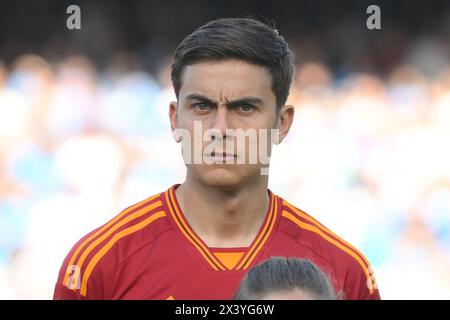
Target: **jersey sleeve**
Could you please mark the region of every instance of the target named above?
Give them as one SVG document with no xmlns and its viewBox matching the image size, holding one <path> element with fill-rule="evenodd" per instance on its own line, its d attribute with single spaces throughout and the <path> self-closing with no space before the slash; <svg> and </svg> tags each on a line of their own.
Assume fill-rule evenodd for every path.
<svg viewBox="0 0 450 320">
<path fill-rule="evenodd" d="M 59 283 L 56 283 L 54 291 L 53 300 L 86 300 L 86 298 L 82 296 L 74 290 L 69 289 L 69 288 L 62 284 L 58 282 Z"/>
<path fill-rule="evenodd" d="M 347 300 L 379 300 L 381 299 L 380 295 L 373 271 L 370 265 L 364 270 L 360 265 L 354 265 L 349 271 L 345 279 L 344 287 L 343 298 Z"/>
<path fill-rule="evenodd" d="M 70 265 L 76 261 L 70 261 L 77 252 L 80 245 L 83 239 L 75 245 L 65 258 L 61 267 L 59 271 L 57 282 L 56 281 L 53 297 L 54 300 L 83 300 L 87 297 L 80 296 L 78 288 L 79 289 L 81 281 L 81 277 L 80 270 L 76 265 Z"/>
<path fill-rule="evenodd" d="M 94 267 L 92 261 L 95 262 L 99 249 L 97 248 L 86 255 L 83 263 L 80 263 L 80 257 L 83 257 L 83 253 L 87 253 L 89 247 L 87 243 L 92 232 L 77 242 L 65 258 L 59 271 L 58 278 L 54 289 L 53 300 L 95 300 L 110 299 L 109 295 L 111 291 L 114 277 L 114 271 L 115 259 L 111 258 L 111 254 L 105 256 L 98 260 Z"/>
</svg>

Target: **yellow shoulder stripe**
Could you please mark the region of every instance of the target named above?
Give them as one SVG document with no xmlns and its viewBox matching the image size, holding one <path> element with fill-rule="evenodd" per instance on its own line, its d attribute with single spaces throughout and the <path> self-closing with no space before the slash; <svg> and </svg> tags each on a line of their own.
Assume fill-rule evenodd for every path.
<svg viewBox="0 0 450 320">
<path fill-rule="evenodd" d="M 107 253 L 116 242 L 124 237 L 129 235 L 137 231 L 142 229 L 151 223 L 158 219 L 166 216 L 166 214 L 163 210 L 153 214 L 149 217 L 142 221 L 119 232 L 112 237 L 95 255 L 89 263 L 86 268 L 85 272 L 83 273 L 80 292 L 81 296 L 86 296 L 87 292 L 87 284 L 90 276 L 93 270 L 102 257 Z"/>
<path fill-rule="evenodd" d="M 363 270 L 366 276 L 366 278 L 372 280 L 370 273 L 368 268 L 359 256 L 354 252 L 337 241 L 326 234 L 321 230 L 315 226 L 305 223 L 301 221 L 289 212 L 285 210 L 282 211 L 282 216 L 288 219 L 293 222 L 299 227 L 301 228 L 317 234 L 329 242 L 343 251 L 347 253 L 355 259 L 359 263 Z M 374 292 L 373 287 L 369 287 L 370 293 L 371 294 Z"/>
<path fill-rule="evenodd" d="M 139 207 L 145 203 L 153 200 L 160 196 L 160 194 L 157 194 L 142 201 L 130 207 L 123 211 L 118 215 L 111 220 L 100 229 L 87 238 L 77 247 L 70 260 L 68 266 L 74 265 L 75 260 L 78 255 L 83 248 L 92 240 L 98 236 L 130 212 Z M 66 272 L 63 282 L 64 285 L 68 286 L 68 280 L 70 273 Z"/>
</svg>

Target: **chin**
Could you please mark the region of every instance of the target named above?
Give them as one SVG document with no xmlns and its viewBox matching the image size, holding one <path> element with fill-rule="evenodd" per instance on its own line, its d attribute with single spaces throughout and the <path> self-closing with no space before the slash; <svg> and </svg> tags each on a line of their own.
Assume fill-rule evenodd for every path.
<svg viewBox="0 0 450 320">
<path fill-rule="evenodd" d="M 230 191 L 238 189 L 252 176 L 255 174 L 252 170 L 248 170 L 248 167 L 241 167 L 237 166 L 231 167 L 217 166 L 212 167 L 204 167 L 196 168 L 197 174 L 202 182 L 206 185 L 210 187 L 217 188 Z"/>
<path fill-rule="evenodd" d="M 243 177 L 238 174 L 238 172 L 232 172 L 231 170 L 222 168 L 216 168 L 218 169 L 208 170 L 210 172 L 205 172 L 201 174 L 203 182 L 207 185 L 212 187 L 228 189 L 234 189 L 238 187 L 243 181 Z"/>
</svg>

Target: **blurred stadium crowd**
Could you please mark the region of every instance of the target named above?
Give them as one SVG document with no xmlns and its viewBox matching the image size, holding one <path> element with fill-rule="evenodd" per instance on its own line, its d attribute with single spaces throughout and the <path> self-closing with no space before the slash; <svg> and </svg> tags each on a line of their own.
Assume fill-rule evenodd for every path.
<svg viewBox="0 0 450 320">
<path fill-rule="evenodd" d="M 296 108 L 294 124 L 286 140 L 275 148 L 271 163 L 269 187 L 313 216 L 364 252 L 374 269 L 383 299 L 450 298 L 450 42 L 428 35 L 411 43 L 382 76 L 369 68 L 359 70 L 334 68 L 318 54 L 313 54 L 317 42 L 301 45 L 300 60 L 289 100 Z M 101 69 L 88 55 L 69 54 L 56 63 L 36 54 L 23 54 L 9 62 L 0 62 L 0 299 L 51 299 L 59 267 L 68 250 L 81 236 L 107 221 L 126 207 L 183 180 L 185 170 L 178 144 L 173 141 L 168 120 L 168 102 L 175 99 L 170 81 L 168 59 L 152 72 L 140 65 L 133 51 L 121 51 Z M 361 67 L 365 63 L 361 61 L 356 49 L 352 55 Z M 385 49 L 394 38 L 384 39 Z"/>
</svg>

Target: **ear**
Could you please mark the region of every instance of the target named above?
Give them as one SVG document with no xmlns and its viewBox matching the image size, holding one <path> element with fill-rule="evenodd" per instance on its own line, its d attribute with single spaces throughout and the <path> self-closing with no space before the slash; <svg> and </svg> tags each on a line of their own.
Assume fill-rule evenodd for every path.
<svg viewBox="0 0 450 320">
<path fill-rule="evenodd" d="M 175 134 L 176 133 L 176 129 L 179 127 L 178 120 L 177 102 L 175 101 L 171 101 L 169 107 L 169 114 L 171 129 L 173 136 L 176 142 L 181 142 L 180 137 Z"/>
<path fill-rule="evenodd" d="M 274 144 L 278 144 L 282 142 L 287 135 L 289 131 L 293 121 L 294 116 L 294 112 L 295 110 L 293 105 L 284 105 L 279 112 L 278 123 L 277 129 L 279 130 L 279 134 L 277 143 Z"/>
</svg>

